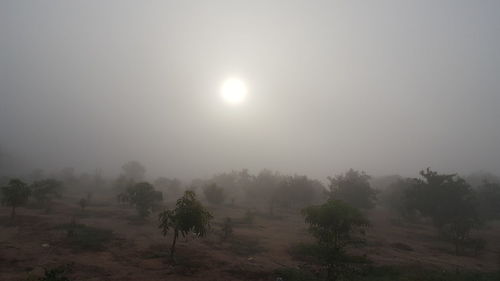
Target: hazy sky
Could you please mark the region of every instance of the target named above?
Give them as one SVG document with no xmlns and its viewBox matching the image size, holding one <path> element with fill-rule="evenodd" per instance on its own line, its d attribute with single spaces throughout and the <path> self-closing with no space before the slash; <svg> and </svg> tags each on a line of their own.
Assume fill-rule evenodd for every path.
<svg viewBox="0 0 500 281">
<path fill-rule="evenodd" d="M 102 168 L 109 174 L 116 173 L 125 161 L 138 160 L 146 166 L 149 176 L 163 175 L 190 178 L 233 169 L 249 168 L 253 172 L 267 167 L 289 173 L 299 173 L 322 179 L 351 167 L 373 174 L 391 174 L 416 175 L 419 169 L 429 166 L 443 172 L 500 171 L 500 1 L 416 1 L 122 1 L 40 1 L 2 0 L 0 6 L 0 144 L 10 156 L 10 167 L 29 169 L 39 167 L 48 170 L 71 166 L 81 171 Z M 249 91 L 246 102 L 237 106 L 225 104 L 218 94 L 225 77 L 237 75 L 247 83 Z"/>
</svg>

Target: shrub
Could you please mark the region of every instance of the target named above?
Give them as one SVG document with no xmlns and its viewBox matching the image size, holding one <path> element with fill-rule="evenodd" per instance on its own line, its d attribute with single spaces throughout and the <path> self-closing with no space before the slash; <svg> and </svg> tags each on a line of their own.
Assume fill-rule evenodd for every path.
<svg viewBox="0 0 500 281">
<path fill-rule="evenodd" d="M 280 268 L 282 269 L 275 270 L 274 275 L 277 277 L 276 280 L 280 280 L 280 278 L 284 281 L 320 281 L 321 279 L 311 272 L 305 270 L 294 268 Z"/>
<path fill-rule="evenodd" d="M 316 261 L 324 266 L 327 272 L 327 280 L 335 280 L 352 272 L 357 264 L 366 262 L 365 258 L 351 256 L 346 253 L 346 249 L 351 246 L 358 245 L 362 245 L 365 241 L 359 236 L 364 235 L 364 230 L 369 224 L 368 220 L 363 216 L 359 210 L 340 200 L 330 200 L 323 205 L 306 207 L 302 212 L 309 227 L 309 232 L 316 238 L 317 243 L 309 248 L 303 248 L 309 252 L 308 255 L 313 257 Z"/>
<path fill-rule="evenodd" d="M 84 198 L 81 198 L 78 202 L 79 205 L 82 211 L 85 209 L 88 204 L 88 200 Z"/>
<path fill-rule="evenodd" d="M 205 236 L 210 226 L 210 221 L 213 217 L 196 198 L 194 191 L 186 191 L 183 197 L 177 200 L 175 209 L 171 210 L 165 210 L 159 214 L 159 226 L 164 236 L 167 234 L 170 229 L 173 229 L 174 233 L 170 254 L 170 257 L 173 258 L 177 239 L 180 233 L 184 238 L 186 234 L 191 232 L 200 237 Z"/>
<path fill-rule="evenodd" d="M 232 234 L 233 232 L 233 224 L 231 218 L 227 217 L 224 221 L 224 222 L 222 226 L 223 237 L 222 235 L 223 240 L 227 240 Z"/>
<path fill-rule="evenodd" d="M 222 187 L 218 187 L 217 184 L 214 183 L 207 186 L 203 189 L 203 192 L 205 197 L 209 203 L 218 205 L 223 204 L 226 198 L 226 193 L 225 195 L 224 190 Z"/>
<path fill-rule="evenodd" d="M 230 243 L 229 250 L 237 255 L 244 256 L 251 256 L 262 252 L 266 250 L 258 239 L 253 237 L 246 237 L 240 236 L 236 237 L 234 236 L 226 241 Z"/>
<path fill-rule="evenodd" d="M 71 264 L 67 264 L 67 265 L 60 266 L 52 268 L 44 268 L 44 276 L 38 279 L 38 281 L 70 281 L 70 279 L 65 275 L 70 272 L 71 272 Z"/>
<path fill-rule="evenodd" d="M 81 250 L 100 250 L 104 249 L 104 245 L 113 239 L 114 236 L 112 231 L 108 229 L 99 228 L 76 223 L 74 221 L 70 223 L 58 226 L 59 229 L 63 229 L 67 231 L 67 239 L 69 243 L 73 248 Z"/>
</svg>

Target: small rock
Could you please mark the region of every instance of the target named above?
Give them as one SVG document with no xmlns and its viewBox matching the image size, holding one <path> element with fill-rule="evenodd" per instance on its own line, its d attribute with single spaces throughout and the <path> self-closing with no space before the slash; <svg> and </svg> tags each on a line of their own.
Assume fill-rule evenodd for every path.
<svg viewBox="0 0 500 281">
<path fill-rule="evenodd" d="M 45 243 L 41 245 L 43 248 L 47 248 L 51 246 L 47 243 Z"/>
</svg>

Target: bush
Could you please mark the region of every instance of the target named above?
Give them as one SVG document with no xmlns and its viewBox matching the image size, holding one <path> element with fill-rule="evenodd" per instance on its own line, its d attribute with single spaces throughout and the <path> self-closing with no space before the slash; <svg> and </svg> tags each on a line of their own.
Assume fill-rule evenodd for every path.
<svg viewBox="0 0 500 281">
<path fill-rule="evenodd" d="M 103 250 L 105 244 L 112 240 L 114 236 L 112 231 L 108 229 L 104 229 L 85 225 L 72 222 L 72 223 L 60 225 L 56 228 L 67 230 L 67 240 L 72 247 L 76 249 L 83 250 Z"/>
<path fill-rule="evenodd" d="M 38 281 L 70 281 L 70 279 L 65 275 L 71 271 L 71 264 L 67 264 L 69 265 L 65 265 L 52 268 L 44 268 L 44 276 L 40 278 L 38 278 Z"/>
<path fill-rule="evenodd" d="M 222 230 L 223 234 L 222 235 L 222 239 L 225 240 L 229 238 L 232 234 L 233 232 L 233 224 L 231 218 L 227 217 L 224 221 L 222 226 Z"/>
<path fill-rule="evenodd" d="M 210 227 L 210 222 L 213 217 L 207 209 L 196 199 L 196 194 L 192 191 L 185 191 L 184 196 L 177 200 L 175 209 L 169 210 L 165 210 L 159 214 L 159 227 L 164 237 L 172 228 L 174 235 L 171 247 L 170 256 L 173 260 L 174 254 L 176 242 L 179 235 L 185 237 L 188 233 L 192 233 L 199 237 L 202 237 L 206 235 Z"/>
<path fill-rule="evenodd" d="M 250 237 L 240 237 L 242 236 L 236 237 L 234 236 L 227 240 L 230 245 L 229 250 L 237 255 L 244 256 L 251 256 L 265 251 L 266 249 L 262 246 L 260 241 L 256 238 Z"/>
<path fill-rule="evenodd" d="M 274 274 L 275 275 L 277 279 L 275 280 L 279 280 L 279 278 L 284 281 L 320 281 L 321 279 L 311 272 L 305 270 L 294 268 L 283 268 L 275 271 Z"/>
<path fill-rule="evenodd" d="M 369 262 L 364 257 L 352 256 L 345 251 L 350 247 L 364 244 L 364 240 L 361 236 L 365 235 L 364 229 L 369 225 L 368 221 L 359 210 L 340 200 L 330 200 L 324 204 L 317 206 L 311 206 L 301 211 L 305 218 L 305 222 L 309 225 L 309 232 L 316 238 L 317 243 L 308 248 L 302 249 L 310 252 L 303 253 L 313 258 L 315 262 L 323 266 L 326 272 L 328 280 L 337 280 L 351 275 L 358 270 L 359 265 Z"/>
</svg>

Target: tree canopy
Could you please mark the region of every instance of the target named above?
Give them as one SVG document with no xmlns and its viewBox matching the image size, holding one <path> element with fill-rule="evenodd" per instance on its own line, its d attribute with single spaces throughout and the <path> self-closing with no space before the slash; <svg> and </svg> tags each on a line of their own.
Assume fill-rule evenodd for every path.
<svg viewBox="0 0 500 281">
<path fill-rule="evenodd" d="M 357 208 L 364 209 L 369 209 L 375 207 L 376 195 L 376 191 L 372 189 L 369 182 L 370 176 L 362 172 L 351 169 L 344 174 L 342 174 L 332 177 L 327 177 L 331 184 L 329 185 L 330 191 L 330 197 L 333 199 L 337 199 L 342 200 Z"/>
<path fill-rule="evenodd" d="M 11 218 L 14 218 L 16 213 L 16 208 L 25 204 L 28 200 L 31 193 L 31 190 L 27 184 L 19 179 L 11 179 L 8 184 L 1 188 L 2 194 L 1 201 L 3 205 L 12 206 Z"/>
<path fill-rule="evenodd" d="M 63 187 L 63 183 L 57 180 L 53 179 L 47 179 L 41 180 L 36 181 L 31 185 L 32 193 L 33 198 L 42 206 L 48 210 L 53 199 L 56 198 L 60 198 L 62 194 Z"/>
<path fill-rule="evenodd" d="M 156 191 L 152 185 L 146 182 L 142 182 L 135 184 L 131 185 L 123 192 L 118 195 L 119 201 L 126 202 L 132 205 L 136 208 L 138 215 L 143 218 L 149 216 L 152 210 L 157 204 L 163 200 L 163 196 L 160 191 Z"/>
<path fill-rule="evenodd" d="M 474 192 L 468 183 L 463 179 L 454 174 L 440 174 L 427 168 L 426 170 L 420 172 L 421 178 L 417 178 L 413 179 L 413 185 L 407 190 L 406 199 L 410 208 L 416 209 L 424 216 L 431 218 L 434 224 L 443 234 L 447 236 L 454 242 L 457 254 L 463 251 L 463 245 L 470 239 L 469 235 L 472 229 L 478 226 L 480 222 L 478 211 L 477 199 Z"/>
<path fill-rule="evenodd" d="M 329 280 L 335 280 L 344 273 L 346 268 L 353 264 L 365 260 L 347 255 L 346 250 L 349 246 L 358 245 L 364 242 L 363 236 L 364 230 L 370 223 L 357 208 L 351 206 L 345 202 L 340 200 L 330 200 L 321 205 L 313 206 L 308 207 L 302 210 L 306 223 L 309 224 L 309 232 L 317 239 L 317 246 L 312 248 L 312 254 L 322 263 L 327 267 L 327 276 Z"/>
<path fill-rule="evenodd" d="M 221 187 L 217 186 L 215 182 L 204 187 L 203 192 L 203 193 L 205 197 L 209 203 L 218 205 L 224 203 L 226 196 L 225 190 Z"/>
</svg>

